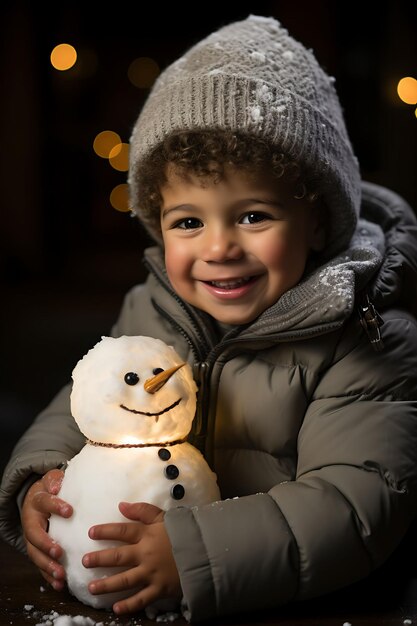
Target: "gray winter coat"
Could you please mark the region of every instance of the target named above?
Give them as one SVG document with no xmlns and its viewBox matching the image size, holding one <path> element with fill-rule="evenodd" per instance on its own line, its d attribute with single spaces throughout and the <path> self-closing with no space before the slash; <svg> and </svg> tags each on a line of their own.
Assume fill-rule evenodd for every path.
<svg viewBox="0 0 417 626">
<path fill-rule="evenodd" d="M 388 558 L 405 534 L 417 512 L 417 323 L 410 311 L 416 300 L 417 270 L 417 225 L 414 215 L 401 198 L 382 188 L 367 184 L 363 190 L 362 220 L 350 247 L 328 263 L 310 271 L 304 279 L 250 325 L 234 328 L 223 335 L 206 315 L 181 301 L 172 291 L 164 269 L 161 252 L 155 247 L 146 252 L 149 279 L 128 293 L 113 335 L 155 335 L 170 344 L 193 365 L 200 384 L 199 403 L 192 441 L 204 449 L 218 476 L 223 500 L 212 505 L 189 509 L 181 507 L 168 512 L 165 518 L 191 619 L 198 620 L 239 611 L 260 609 L 321 595 L 364 578 Z M 15 495 L 29 476 L 46 472 L 76 454 L 85 443 L 69 412 L 68 387 L 62 391 L 22 437 L 3 476 L 0 498 L 0 530 L 5 539 L 22 550 L 24 546 Z M 380 329 L 365 293 L 384 318 Z M 385 348 L 381 352 L 373 349 L 379 345 L 379 331 Z"/>
</svg>

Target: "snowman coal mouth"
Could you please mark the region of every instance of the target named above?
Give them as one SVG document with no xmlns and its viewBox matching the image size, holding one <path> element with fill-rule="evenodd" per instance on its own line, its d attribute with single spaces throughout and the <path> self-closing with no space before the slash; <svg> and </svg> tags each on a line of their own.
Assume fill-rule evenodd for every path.
<svg viewBox="0 0 417 626">
<path fill-rule="evenodd" d="M 126 410 L 135 414 L 138 414 L 156 418 L 155 421 L 158 422 L 159 418 L 159 416 L 173 409 L 174 408 L 181 402 L 182 398 L 177 399 L 173 404 L 158 412 L 154 413 L 141 411 L 129 408 L 122 404 L 121 403 L 120 408 Z"/>
</svg>

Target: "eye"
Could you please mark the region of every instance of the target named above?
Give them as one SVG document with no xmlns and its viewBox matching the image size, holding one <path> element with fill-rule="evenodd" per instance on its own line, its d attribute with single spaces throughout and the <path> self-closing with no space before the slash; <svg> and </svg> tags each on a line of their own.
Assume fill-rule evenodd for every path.
<svg viewBox="0 0 417 626">
<path fill-rule="evenodd" d="M 161 368 L 156 368 L 154 369 L 153 370 L 153 375 L 156 375 L 161 373 L 165 370 Z"/>
<path fill-rule="evenodd" d="M 270 219 L 270 216 L 264 213 L 258 212 L 251 212 L 246 214 L 241 218 L 240 223 L 245 224 L 253 224 L 261 222 Z"/>
<path fill-rule="evenodd" d="M 125 383 L 132 386 L 137 384 L 139 381 L 139 376 L 134 372 L 129 372 L 125 374 L 124 379 Z"/>
<path fill-rule="evenodd" d="M 177 222 L 174 226 L 174 228 L 185 229 L 196 229 L 202 227 L 202 221 L 197 218 L 189 217 Z"/>
</svg>

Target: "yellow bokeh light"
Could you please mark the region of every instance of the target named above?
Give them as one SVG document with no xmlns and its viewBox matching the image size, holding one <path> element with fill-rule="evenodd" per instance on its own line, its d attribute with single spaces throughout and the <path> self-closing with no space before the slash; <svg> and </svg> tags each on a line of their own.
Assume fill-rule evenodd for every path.
<svg viewBox="0 0 417 626">
<path fill-rule="evenodd" d="M 160 71 L 158 64 L 152 59 L 148 57 L 139 57 L 131 63 L 128 69 L 128 77 L 131 83 L 137 87 L 142 88 L 148 88 L 152 86 Z"/>
<path fill-rule="evenodd" d="M 397 92 L 401 100 L 407 104 L 411 104 L 412 105 L 417 103 L 417 80 L 412 77 L 403 77 L 398 83 L 397 88 Z"/>
<path fill-rule="evenodd" d="M 123 212 L 127 212 L 130 210 L 129 206 L 128 185 L 125 183 L 116 186 L 112 191 L 110 195 L 110 202 L 113 207 L 118 211 Z"/>
<path fill-rule="evenodd" d="M 115 169 L 119 171 L 127 171 L 129 166 L 129 145 L 126 143 L 119 143 L 110 150 L 109 157 L 109 161 L 111 166 Z"/>
<path fill-rule="evenodd" d="M 95 138 L 93 144 L 93 148 L 95 153 L 100 157 L 108 159 L 112 150 L 117 146 L 121 144 L 121 140 L 120 136 L 116 133 L 110 130 L 106 130 L 99 133 Z"/>
<path fill-rule="evenodd" d="M 74 66 L 77 60 L 77 53 L 74 47 L 69 44 L 63 43 L 54 47 L 51 53 L 50 58 L 52 66 L 57 70 L 62 71 L 66 71 Z"/>
</svg>

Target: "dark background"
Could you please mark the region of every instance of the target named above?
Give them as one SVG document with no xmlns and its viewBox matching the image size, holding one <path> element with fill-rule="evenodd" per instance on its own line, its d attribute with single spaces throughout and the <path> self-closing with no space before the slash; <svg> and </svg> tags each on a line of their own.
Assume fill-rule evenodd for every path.
<svg viewBox="0 0 417 626">
<path fill-rule="evenodd" d="M 132 60 L 143 55 L 155 59 L 161 70 L 213 29 L 250 13 L 277 17 L 295 38 L 312 48 L 327 72 L 336 77 L 336 85 L 364 178 L 392 188 L 416 208 L 417 124 L 413 106 L 401 103 L 396 94 L 396 84 L 402 76 L 417 76 L 416 29 L 412 2 L 368 2 L 347 2 L 303 0 L 263 2 L 224 3 L 153 3 L 146 6 L 140 2 L 114 2 L 107 9 L 100 3 L 76 0 L 70 3 L 3 2 L 0 9 L 0 127 L 1 149 L 0 186 L 1 349 L 0 392 L 0 472 L 15 440 L 68 379 L 76 362 L 104 334 L 109 333 L 127 289 L 144 278 L 140 254 L 149 241 L 133 218 L 112 208 L 108 197 L 114 185 L 125 182 L 126 174 L 114 170 L 94 153 L 91 145 L 98 131 L 113 129 L 126 141 L 148 90 L 135 88 L 127 79 L 127 69 Z M 84 64 L 77 72 L 56 72 L 48 61 L 52 47 L 61 42 L 71 43 L 83 54 Z"/>
</svg>

